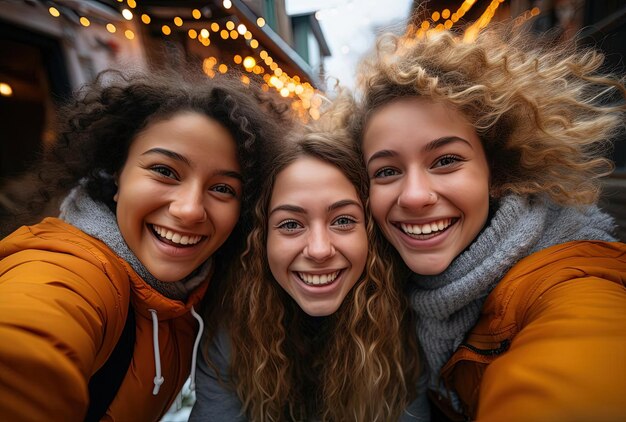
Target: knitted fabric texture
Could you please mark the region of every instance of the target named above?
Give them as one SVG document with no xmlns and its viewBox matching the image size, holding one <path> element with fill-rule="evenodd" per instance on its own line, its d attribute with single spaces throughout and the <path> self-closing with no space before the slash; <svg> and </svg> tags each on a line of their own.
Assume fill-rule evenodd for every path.
<svg viewBox="0 0 626 422">
<path fill-rule="evenodd" d="M 183 280 L 176 282 L 164 282 L 157 279 L 149 272 L 127 246 L 120 232 L 115 215 L 111 211 L 104 203 L 95 201 L 89 196 L 81 184 L 71 191 L 61 204 L 59 218 L 79 229 L 89 235 L 105 243 L 109 248 L 130 265 L 133 269 L 147 284 L 166 297 L 177 300 L 184 301 L 192 290 L 206 280 L 211 269 L 211 259 L 207 261 L 190 275 Z"/>
<path fill-rule="evenodd" d="M 433 276 L 411 275 L 411 303 L 417 315 L 417 330 L 419 341 L 424 352 L 429 387 L 449 395 L 456 408 L 460 409 L 458 398 L 454 393 L 447 392 L 439 382 L 439 372 L 477 321 L 484 301 L 500 280 L 518 261 L 533 253 L 551 246 L 575 240 L 592 240 L 615 241 L 611 233 L 615 227 L 612 218 L 594 206 L 582 208 L 562 207 L 541 199 L 532 199 L 511 195 L 502 199 L 492 219 L 471 246 L 457 257 L 443 273 Z"/>
</svg>

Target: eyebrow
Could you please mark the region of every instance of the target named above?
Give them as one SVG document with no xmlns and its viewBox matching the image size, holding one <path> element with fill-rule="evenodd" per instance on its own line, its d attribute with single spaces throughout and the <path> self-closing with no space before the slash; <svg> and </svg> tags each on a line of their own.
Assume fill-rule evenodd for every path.
<svg viewBox="0 0 626 422">
<path fill-rule="evenodd" d="M 358 202 L 350 199 L 345 199 L 336 202 L 330 205 L 327 210 L 330 212 L 335 210 L 341 208 L 352 205 L 356 206 L 362 209 L 362 205 Z"/>
<path fill-rule="evenodd" d="M 298 206 L 285 204 L 277 206 L 270 211 L 269 216 L 278 211 L 283 211 L 292 212 L 300 214 L 305 214 L 308 212 L 303 208 Z M 345 199 L 336 202 L 330 205 L 327 209 L 328 212 L 333 211 L 337 209 L 351 205 L 357 206 L 362 210 L 362 206 L 359 202 L 349 199 Z"/>
<path fill-rule="evenodd" d="M 440 148 L 451 143 L 460 142 L 464 143 L 471 147 L 471 144 L 466 140 L 462 138 L 454 136 L 450 136 L 446 137 L 442 137 L 434 140 L 428 143 L 423 149 L 426 153 L 436 149 Z"/>
<path fill-rule="evenodd" d="M 152 148 L 141 155 L 156 154 L 160 154 L 175 160 L 183 163 L 189 166 L 192 166 L 192 163 L 184 156 L 180 154 L 170 150 L 162 148 Z M 230 170 L 217 170 L 213 175 L 228 177 L 243 181 L 243 177 L 239 172 Z"/>
<path fill-rule="evenodd" d="M 431 141 L 423 147 L 423 152 L 429 152 L 442 147 L 451 143 L 460 142 L 464 143 L 471 147 L 472 147 L 470 143 L 466 140 L 462 138 L 454 136 L 448 136 L 435 139 Z M 380 150 L 373 154 L 367 161 L 366 166 L 369 166 L 373 160 L 381 158 L 396 157 L 400 154 L 393 150 Z"/>
<path fill-rule="evenodd" d="M 153 148 L 143 153 L 142 155 L 155 154 L 159 154 L 164 155 L 170 158 L 184 163 L 190 166 L 191 166 L 191 162 L 184 156 L 173 151 L 161 148 Z"/>
</svg>

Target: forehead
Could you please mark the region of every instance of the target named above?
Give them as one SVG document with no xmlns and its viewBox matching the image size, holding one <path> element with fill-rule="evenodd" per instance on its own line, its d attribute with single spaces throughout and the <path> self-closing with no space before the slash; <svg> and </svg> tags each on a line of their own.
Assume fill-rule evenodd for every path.
<svg viewBox="0 0 626 422">
<path fill-rule="evenodd" d="M 464 139 L 473 138 L 478 139 L 474 128 L 460 111 L 456 110 L 453 106 L 423 98 L 411 97 L 393 101 L 373 111 L 364 129 L 363 136 L 363 149 L 366 155 L 381 149 L 400 147 L 405 147 L 409 144 L 427 142 L 446 136 L 457 136 Z"/>
<path fill-rule="evenodd" d="M 228 161 L 237 161 L 236 143 L 231 134 L 220 122 L 202 114 L 190 111 L 175 114 L 169 117 L 152 122 L 136 136 L 130 146 L 129 155 L 143 153 L 147 150 L 154 148 L 161 148 L 174 151 L 184 155 L 191 161 L 202 161 L 217 158 Z"/>
<path fill-rule="evenodd" d="M 300 203 L 312 205 L 323 203 L 325 208 L 328 204 L 324 202 L 346 199 L 351 199 L 360 203 L 356 189 L 350 181 L 336 166 L 316 158 L 304 156 L 299 158 L 280 171 L 276 177 L 270 203 L 273 206 L 283 202 Z"/>
</svg>

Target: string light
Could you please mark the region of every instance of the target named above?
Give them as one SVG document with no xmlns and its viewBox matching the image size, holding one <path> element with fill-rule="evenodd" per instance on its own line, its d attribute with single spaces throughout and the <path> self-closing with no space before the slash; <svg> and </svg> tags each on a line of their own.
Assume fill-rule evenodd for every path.
<svg viewBox="0 0 626 422">
<path fill-rule="evenodd" d="M 232 3 L 231 0 L 223 0 L 223 7 L 226 9 L 230 9 L 232 7 Z"/>
<path fill-rule="evenodd" d="M 127 39 L 132 40 L 134 39 L 135 35 L 133 31 L 129 29 L 128 28 L 125 32 L 125 35 Z"/>
<path fill-rule="evenodd" d="M 128 9 L 123 9 L 122 12 L 122 16 L 126 19 L 130 21 L 133 17 L 133 13 Z"/>
<path fill-rule="evenodd" d="M 199 36 L 198 35 L 197 31 L 193 29 L 189 29 L 188 34 L 188 35 L 191 39 L 195 39 Z"/>
<path fill-rule="evenodd" d="M 111 33 L 115 33 L 117 29 L 116 28 L 114 24 L 110 23 L 109 22 L 106 26 L 107 31 Z"/>
<path fill-rule="evenodd" d="M 256 61 L 253 57 L 249 56 L 248 56 L 244 59 L 243 60 L 243 65 L 246 69 L 247 70 L 253 69 L 255 65 L 256 67 Z"/>
<path fill-rule="evenodd" d="M 176 26 L 181 27 L 183 24 L 183 19 L 177 16 L 178 17 L 175 17 L 173 21 Z"/>
<path fill-rule="evenodd" d="M 54 7 L 50 7 L 48 10 L 51 16 L 52 15 L 54 17 L 58 17 L 60 16 L 60 12 Z"/>
<path fill-rule="evenodd" d="M 171 33 L 171 28 L 167 25 L 163 25 L 161 29 L 162 29 L 163 34 L 168 35 L 172 34 Z"/>
<path fill-rule="evenodd" d="M 146 14 L 142 14 L 141 17 L 142 22 L 145 24 L 150 24 L 151 20 L 150 16 Z"/>
<path fill-rule="evenodd" d="M 201 18 L 202 15 L 201 14 L 200 10 L 196 9 L 193 9 L 192 12 L 192 17 L 197 20 Z"/>
<path fill-rule="evenodd" d="M 258 19 L 257 17 L 257 26 L 261 28 L 266 25 L 265 19 L 263 17 L 259 17 Z"/>
<path fill-rule="evenodd" d="M 88 18 L 87 18 L 83 16 L 81 17 L 80 17 L 79 21 L 81 24 L 82 25 L 86 27 L 90 26 L 91 23 Z"/>
<path fill-rule="evenodd" d="M 130 8 L 135 8 L 137 5 L 135 0 L 127 0 L 127 3 Z"/>
<path fill-rule="evenodd" d="M 8 97 L 13 95 L 13 90 L 11 86 L 8 83 L 0 82 L 0 95 Z"/>
<path fill-rule="evenodd" d="M 200 31 L 200 36 L 203 38 L 209 38 L 210 34 L 208 30 L 204 28 Z"/>
</svg>

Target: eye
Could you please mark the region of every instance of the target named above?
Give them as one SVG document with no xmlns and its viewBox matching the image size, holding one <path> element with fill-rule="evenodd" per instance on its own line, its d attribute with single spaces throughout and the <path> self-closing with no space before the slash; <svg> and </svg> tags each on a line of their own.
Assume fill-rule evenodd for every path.
<svg viewBox="0 0 626 422">
<path fill-rule="evenodd" d="M 236 197 L 237 195 L 236 191 L 230 186 L 226 184 L 220 184 L 212 187 L 211 190 L 218 193 L 231 196 Z"/>
<path fill-rule="evenodd" d="M 177 179 L 177 175 L 176 174 L 173 170 L 166 166 L 162 165 L 151 166 L 150 169 L 151 171 L 160 175 L 164 177 L 173 179 Z"/>
<path fill-rule="evenodd" d="M 352 228 L 357 222 L 357 220 L 351 216 L 343 215 L 334 220 L 332 224 L 332 226 L 341 230 L 347 230 Z"/>
<path fill-rule="evenodd" d="M 399 174 L 399 173 L 400 172 L 395 169 L 389 167 L 385 167 L 380 169 L 374 173 L 374 178 L 383 178 L 395 176 Z"/>
<path fill-rule="evenodd" d="M 294 232 L 298 230 L 303 228 L 303 227 L 300 223 L 295 220 L 285 220 L 274 226 L 278 229 L 287 232 Z"/>
<path fill-rule="evenodd" d="M 434 164 L 433 167 L 437 168 L 438 167 L 449 167 L 454 165 L 460 162 L 464 161 L 461 157 L 454 155 L 446 155 L 437 159 Z"/>
</svg>

